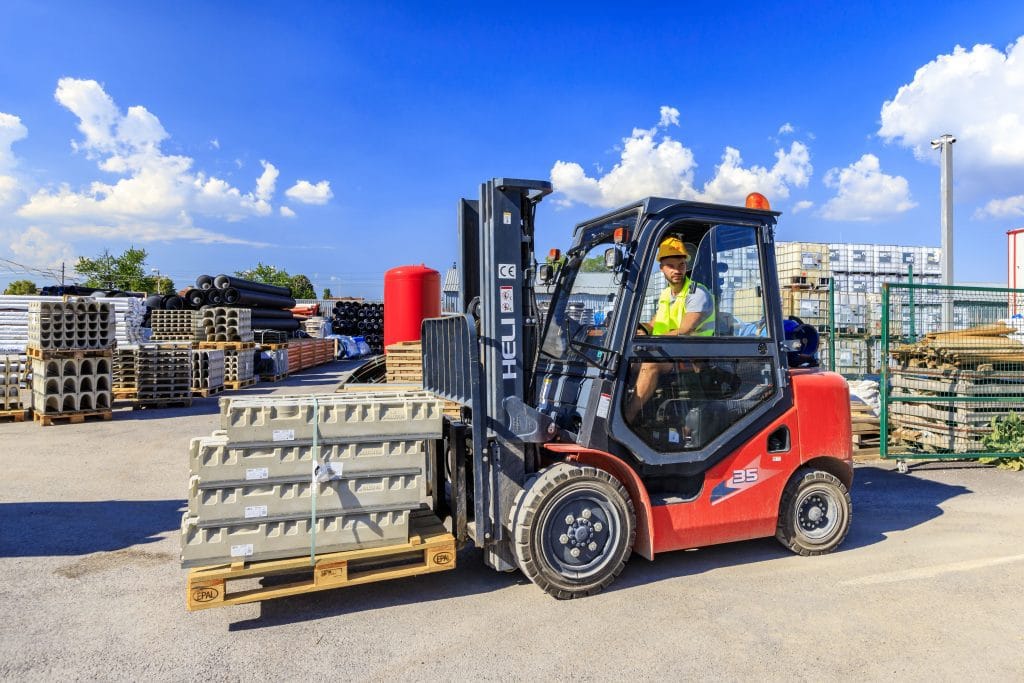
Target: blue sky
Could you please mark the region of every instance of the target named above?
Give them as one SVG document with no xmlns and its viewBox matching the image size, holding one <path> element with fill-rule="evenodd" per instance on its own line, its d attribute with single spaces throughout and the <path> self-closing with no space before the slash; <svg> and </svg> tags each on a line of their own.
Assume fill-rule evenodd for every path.
<svg viewBox="0 0 1024 683">
<path fill-rule="evenodd" d="M 134 245 L 148 249 L 150 263 L 184 287 L 200 273 L 229 272 L 263 261 L 307 276 L 336 295 L 379 297 L 387 268 L 420 262 L 443 271 L 456 258 L 455 200 L 476 195 L 479 182 L 494 176 L 550 178 L 558 191 L 542 205 L 538 218 L 540 251 L 567 244 L 573 224 L 646 193 L 731 202 L 753 190 L 763 191 L 782 213 L 781 240 L 939 244 L 938 154 L 927 148 L 929 139 L 953 132 L 958 281 L 1005 282 L 1005 230 L 1024 225 L 1024 40 L 1024 5 L 1009 3 L 907 3 L 877 8 L 851 3 L 673 3 L 653 8 L 595 3 L 557 5 L 280 3 L 56 3 L 7 1 L 0 10 L 0 255 L 0 282 L 24 277 L 23 265 L 41 285 L 60 262 Z"/>
</svg>

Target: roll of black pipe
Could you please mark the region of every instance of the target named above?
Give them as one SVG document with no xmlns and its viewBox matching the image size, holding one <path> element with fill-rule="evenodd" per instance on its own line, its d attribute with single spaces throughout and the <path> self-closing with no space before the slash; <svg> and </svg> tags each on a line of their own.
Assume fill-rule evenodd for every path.
<svg viewBox="0 0 1024 683">
<path fill-rule="evenodd" d="M 205 297 L 203 291 L 200 289 L 190 289 L 186 291 L 185 297 L 193 311 L 194 310 L 198 309 L 205 304 Z"/>
<path fill-rule="evenodd" d="M 299 321 L 294 319 L 253 317 L 251 321 L 251 328 L 255 330 L 266 329 L 284 331 L 293 331 L 299 329 Z"/>
<path fill-rule="evenodd" d="M 197 288 L 204 290 L 210 289 L 214 287 L 214 278 L 209 275 L 201 275 L 196 278 L 195 284 Z"/>
<path fill-rule="evenodd" d="M 220 274 L 214 280 L 214 284 L 216 288 L 221 289 L 233 288 L 241 290 L 266 293 L 286 297 L 291 297 L 291 291 L 289 288 L 276 286 L 263 283 L 255 282 L 229 276 L 225 274 Z"/>
<path fill-rule="evenodd" d="M 162 307 L 163 296 L 158 294 L 148 296 L 145 300 L 145 303 L 148 309 L 158 309 Z"/>
<path fill-rule="evenodd" d="M 296 305 L 295 299 L 289 296 L 283 296 L 252 290 L 230 288 L 225 290 L 218 290 L 224 292 L 226 303 L 227 299 L 227 293 L 233 290 L 237 291 L 238 297 L 230 304 L 240 307 L 290 309 Z"/>
<path fill-rule="evenodd" d="M 175 295 L 168 295 L 163 302 L 163 308 L 166 310 L 181 310 L 185 308 L 185 301 L 182 297 Z"/>
<path fill-rule="evenodd" d="M 221 290 L 215 289 L 204 290 L 204 297 L 207 305 L 218 306 L 223 304 L 223 298 Z"/>
<path fill-rule="evenodd" d="M 225 304 L 226 305 L 232 305 L 238 302 L 240 297 L 239 290 L 231 287 L 220 290 Z"/>
<path fill-rule="evenodd" d="M 255 307 L 251 309 L 251 318 L 269 318 L 290 319 L 294 318 L 293 314 L 288 310 Z"/>
</svg>

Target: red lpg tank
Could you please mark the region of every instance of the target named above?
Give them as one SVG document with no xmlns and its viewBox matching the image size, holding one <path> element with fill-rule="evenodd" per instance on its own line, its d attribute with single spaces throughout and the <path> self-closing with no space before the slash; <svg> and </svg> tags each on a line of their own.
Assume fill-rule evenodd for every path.
<svg viewBox="0 0 1024 683">
<path fill-rule="evenodd" d="M 385 273 L 384 288 L 384 347 L 398 342 L 419 340 L 421 336 L 421 323 L 424 318 L 440 317 L 441 300 L 440 273 L 421 264 L 392 268 Z"/>
</svg>

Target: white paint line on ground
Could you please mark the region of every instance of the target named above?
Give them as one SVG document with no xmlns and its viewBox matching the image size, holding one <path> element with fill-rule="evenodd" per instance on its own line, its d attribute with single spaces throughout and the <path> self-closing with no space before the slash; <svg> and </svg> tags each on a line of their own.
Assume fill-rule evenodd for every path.
<svg viewBox="0 0 1024 683">
<path fill-rule="evenodd" d="M 941 575 L 959 572 L 971 571 L 1016 562 L 1024 561 L 1024 554 L 1017 555 L 965 561 L 886 573 L 863 577 L 843 582 L 842 585 L 851 586 L 872 585 L 910 581 L 933 578 Z"/>
</svg>

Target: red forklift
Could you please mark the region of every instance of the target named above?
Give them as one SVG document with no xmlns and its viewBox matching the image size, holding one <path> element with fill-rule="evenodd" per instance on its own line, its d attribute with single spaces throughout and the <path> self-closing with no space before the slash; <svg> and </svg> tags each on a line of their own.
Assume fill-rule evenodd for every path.
<svg viewBox="0 0 1024 683">
<path fill-rule="evenodd" d="M 846 537 L 851 519 L 852 450 L 848 387 L 842 377 L 816 368 L 814 328 L 784 320 L 773 247 L 777 212 L 756 192 L 740 207 L 649 197 L 576 226 L 571 248 L 537 263 L 533 230 L 537 205 L 552 189 L 546 181 L 498 178 L 481 185 L 480 199 L 459 201 L 459 314 L 423 321 L 424 388 L 461 405 L 461 420 L 447 420 L 439 458 L 445 474 L 440 503 L 458 541 L 482 548 L 486 564 L 500 571 L 520 570 L 545 591 L 562 600 L 593 594 L 611 584 L 633 552 L 649 560 L 664 552 L 772 536 L 798 555 L 816 555 L 834 551 Z M 687 246 L 687 287 L 711 303 L 699 334 L 667 334 L 650 324 L 668 284 L 659 265 L 659 246 L 671 238 Z M 637 393 L 637 379 L 644 371 L 655 376 L 654 388 Z"/>
</svg>

